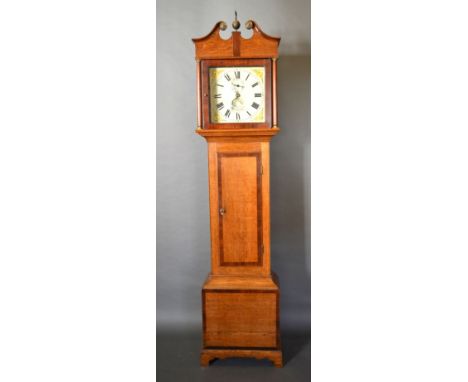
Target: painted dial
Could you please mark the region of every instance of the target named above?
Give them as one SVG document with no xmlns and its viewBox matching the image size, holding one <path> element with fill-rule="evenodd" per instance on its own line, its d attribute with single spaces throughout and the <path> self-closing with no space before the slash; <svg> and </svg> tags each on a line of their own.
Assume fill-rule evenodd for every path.
<svg viewBox="0 0 468 382">
<path fill-rule="evenodd" d="M 213 67 L 209 69 L 210 89 L 210 118 L 212 123 L 258 123 L 265 122 L 265 86 L 264 82 L 265 74 L 265 67 Z"/>
</svg>

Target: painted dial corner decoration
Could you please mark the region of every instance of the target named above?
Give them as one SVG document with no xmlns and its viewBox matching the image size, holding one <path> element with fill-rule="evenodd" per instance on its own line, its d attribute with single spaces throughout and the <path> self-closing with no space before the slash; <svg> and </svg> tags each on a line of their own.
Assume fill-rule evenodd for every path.
<svg viewBox="0 0 468 382">
<path fill-rule="evenodd" d="M 210 118 L 212 123 L 260 123 L 265 122 L 265 67 L 213 67 L 209 69 L 210 93 Z"/>
</svg>

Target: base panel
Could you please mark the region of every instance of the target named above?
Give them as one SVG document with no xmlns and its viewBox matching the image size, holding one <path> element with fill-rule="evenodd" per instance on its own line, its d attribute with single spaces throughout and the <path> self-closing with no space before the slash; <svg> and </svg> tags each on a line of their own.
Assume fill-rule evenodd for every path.
<svg viewBox="0 0 468 382">
<path fill-rule="evenodd" d="M 202 289 L 203 333 L 203 345 L 200 360 L 202 366 L 208 366 L 213 359 L 235 358 L 245 358 L 268 359 L 277 367 L 282 367 L 282 357 L 279 322 L 279 284 L 277 276 L 274 274 L 270 277 L 215 276 L 210 274 Z"/>
<path fill-rule="evenodd" d="M 264 349 L 266 350 L 250 349 L 203 349 L 200 356 L 200 363 L 202 367 L 207 367 L 212 361 L 216 359 L 237 358 L 244 358 L 267 359 L 273 363 L 275 367 L 279 368 L 283 367 L 282 352 L 281 350 L 272 350 Z"/>
</svg>

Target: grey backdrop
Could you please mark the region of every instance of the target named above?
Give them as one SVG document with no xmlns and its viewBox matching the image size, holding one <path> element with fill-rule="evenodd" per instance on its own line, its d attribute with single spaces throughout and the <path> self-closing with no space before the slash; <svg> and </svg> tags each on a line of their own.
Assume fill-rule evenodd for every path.
<svg viewBox="0 0 468 382">
<path fill-rule="evenodd" d="M 281 37 L 280 58 L 278 62 L 279 124 L 282 131 L 271 142 L 271 222 L 272 268 L 279 276 L 281 284 L 281 328 L 310 328 L 310 17 L 310 0 L 251 0 L 235 1 L 205 0 L 201 1 L 173 0 L 158 0 L 157 5 L 157 316 L 158 334 L 164 329 L 190 328 L 201 331 L 201 288 L 210 268 L 207 143 L 195 133 L 196 123 L 195 75 L 194 47 L 191 38 L 206 35 L 218 20 L 225 20 L 229 26 L 226 36 L 230 34 L 235 9 L 242 24 L 249 18 L 254 19 L 266 33 Z"/>
</svg>

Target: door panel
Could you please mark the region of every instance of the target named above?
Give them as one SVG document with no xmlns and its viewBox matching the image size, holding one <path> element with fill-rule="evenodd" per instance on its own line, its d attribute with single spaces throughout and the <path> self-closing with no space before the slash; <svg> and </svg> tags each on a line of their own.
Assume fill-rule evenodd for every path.
<svg viewBox="0 0 468 382">
<path fill-rule="evenodd" d="M 218 186 L 220 215 L 219 220 L 219 234 L 220 266 L 262 266 L 262 218 L 261 167 L 261 152 L 220 152 L 218 156 Z"/>
</svg>

